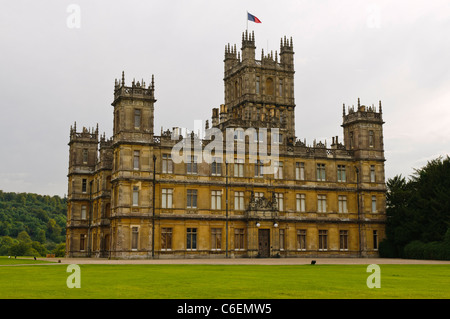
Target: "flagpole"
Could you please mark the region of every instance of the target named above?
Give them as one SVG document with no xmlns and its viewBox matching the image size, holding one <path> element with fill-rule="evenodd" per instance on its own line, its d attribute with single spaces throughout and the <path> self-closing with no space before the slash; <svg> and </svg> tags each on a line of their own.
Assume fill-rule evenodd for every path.
<svg viewBox="0 0 450 319">
<path fill-rule="evenodd" d="M 248 12 L 247 10 L 246 21 L 247 26 L 246 29 L 248 33 Z"/>
</svg>

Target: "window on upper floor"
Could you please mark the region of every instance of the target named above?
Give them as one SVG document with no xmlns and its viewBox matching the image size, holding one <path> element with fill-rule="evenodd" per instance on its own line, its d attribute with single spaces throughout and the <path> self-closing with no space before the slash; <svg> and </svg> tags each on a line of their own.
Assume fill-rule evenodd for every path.
<svg viewBox="0 0 450 319">
<path fill-rule="evenodd" d="M 139 187 L 137 186 L 133 186 L 132 201 L 132 206 L 138 206 L 139 204 Z"/>
<path fill-rule="evenodd" d="M 219 210 L 221 209 L 222 195 L 222 191 L 220 190 L 214 190 L 216 191 L 211 191 L 211 209 L 214 210 Z"/>
<path fill-rule="evenodd" d="M 197 190 L 194 190 L 191 189 L 187 190 L 187 208 L 197 208 Z"/>
<path fill-rule="evenodd" d="M 140 151 L 134 151 L 133 156 L 133 168 L 134 170 L 138 170 L 140 167 Z"/>
<path fill-rule="evenodd" d="M 374 183 L 375 181 L 376 183 L 375 167 L 375 165 L 371 165 L 370 168 L 370 182 Z"/>
<path fill-rule="evenodd" d="M 341 213 L 346 213 L 348 212 L 347 207 L 347 196 L 343 195 L 339 195 L 338 198 L 338 212 Z"/>
<path fill-rule="evenodd" d="M 337 181 L 340 182 L 346 182 L 346 166 L 344 165 L 337 165 Z"/>
<path fill-rule="evenodd" d="M 162 154 L 162 173 L 172 174 L 173 172 L 173 162 L 171 156 L 171 154 Z"/>
<path fill-rule="evenodd" d="M 317 211 L 323 213 L 327 211 L 327 202 L 326 195 L 318 195 L 318 198 Z"/>
<path fill-rule="evenodd" d="M 305 163 L 303 162 L 296 162 L 295 171 L 295 179 L 298 180 L 305 180 Z"/>
<path fill-rule="evenodd" d="M 83 160 L 83 164 L 88 164 L 88 149 L 83 149 L 82 154 Z"/>
<path fill-rule="evenodd" d="M 82 193 L 86 193 L 87 191 L 87 179 L 82 179 Z"/>
<path fill-rule="evenodd" d="M 317 181 L 325 181 L 326 179 L 326 177 L 325 164 L 317 164 L 316 169 Z"/>
<path fill-rule="evenodd" d="M 256 78 L 256 94 L 260 94 L 260 78 L 258 75 Z"/>
<path fill-rule="evenodd" d="M 235 159 L 234 168 L 234 177 L 244 177 L 244 159 Z"/>
<path fill-rule="evenodd" d="M 141 110 L 139 109 L 135 109 L 134 112 L 134 125 L 135 129 L 136 129 L 140 128 L 141 124 Z"/>
<path fill-rule="evenodd" d="M 196 174 L 198 173 L 197 166 L 197 156 L 191 156 L 186 165 L 187 174 Z"/>
<path fill-rule="evenodd" d="M 306 195 L 304 194 L 296 194 L 296 211 L 299 212 L 305 212 L 306 210 Z"/>
<path fill-rule="evenodd" d="M 266 79 L 266 95 L 274 95 L 274 88 L 273 79 L 269 77 L 269 78 Z"/>
</svg>

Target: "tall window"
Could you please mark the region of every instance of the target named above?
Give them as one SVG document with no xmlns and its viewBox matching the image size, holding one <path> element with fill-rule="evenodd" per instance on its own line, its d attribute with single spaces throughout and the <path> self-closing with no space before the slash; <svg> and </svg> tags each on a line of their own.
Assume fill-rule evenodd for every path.
<svg viewBox="0 0 450 319">
<path fill-rule="evenodd" d="M 305 212 L 306 210 L 306 195 L 304 194 L 296 194 L 296 211 L 301 212 Z"/>
<path fill-rule="evenodd" d="M 373 248 L 374 250 L 378 250 L 378 234 L 377 230 L 373 230 Z"/>
<path fill-rule="evenodd" d="M 337 165 L 337 178 L 338 182 L 346 182 L 346 166 L 344 165 Z"/>
<path fill-rule="evenodd" d="M 187 174 L 197 174 L 197 156 L 193 156 L 195 155 L 191 156 L 187 163 L 186 162 L 187 168 Z"/>
<path fill-rule="evenodd" d="M 281 78 L 279 81 L 279 96 L 282 97 L 283 97 L 283 81 Z"/>
<path fill-rule="evenodd" d="M 306 250 L 306 230 L 302 229 L 298 230 L 297 231 L 297 250 L 304 251 Z"/>
<path fill-rule="evenodd" d="M 86 236 L 85 234 L 81 234 L 80 237 L 80 251 L 84 251 L 86 247 L 85 238 L 86 240 Z"/>
<path fill-rule="evenodd" d="M 87 206 L 83 205 L 81 207 L 81 218 L 82 220 L 86 220 L 87 214 Z"/>
<path fill-rule="evenodd" d="M 256 78 L 256 94 L 260 94 L 260 78 L 258 75 Z"/>
<path fill-rule="evenodd" d="M 220 210 L 221 208 L 222 195 L 222 191 L 220 190 L 218 191 L 211 191 L 211 209 L 214 210 Z"/>
<path fill-rule="evenodd" d="M 283 162 L 276 162 L 275 167 L 274 178 L 277 179 L 283 179 Z"/>
<path fill-rule="evenodd" d="M 211 174 L 214 176 L 220 176 L 222 173 L 221 163 L 219 158 L 213 158 L 213 161 L 211 165 Z"/>
<path fill-rule="evenodd" d="M 244 131 L 242 129 L 238 129 L 234 131 L 234 140 L 239 141 L 244 141 Z"/>
<path fill-rule="evenodd" d="M 339 195 L 338 198 L 338 212 L 341 213 L 346 213 L 348 212 L 347 207 L 347 196 L 343 195 Z"/>
<path fill-rule="evenodd" d="M 260 131 L 256 132 L 258 133 L 255 132 L 254 137 L 254 142 L 257 143 L 257 142 L 262 143 L 265 141 L 265 136 L 264 132 Z"/>
<path fill-rule="evenodd" d="M 350 148 L 351 150 L 354 146 L 354 139 L 353 132 L 351 132 L 349 134 L 349 138 Z"/>
<path fill-rule="evenodd" d="M 141 124 L 141 110 L 139 109 L 135 109 L 134 112 L 134 127 L 136 128 L 140 128 Z"/>
<path fill-rule="evenodd" d="M 348 249 L 348 231 L 346 230 L 340 230 L 340 250 L 343 251 L 347 251 Z"/>
<path fill-rule="evenodd" d="M 132 204 L 134 206 L 138 206 L 139 204 L 139 187 L 137 186 L 133 186 Z"/>
<path fill-rule="evenodd" d="M 244 229 L 236 228 L 234 231 L 234 242 L 235 250 L 244 250 Z"/>
<path fill-rule="evenodd" d="M 316 172 L 318 182 L 319 181 L 325 181 L 326 179 L 326 177 L 325 164 L 317 164 Z"/>
<path fill-rule="evenodd" d="M 275 144 L 282 144 L 283 140 L 283 134 L 279 133 L 272 133 L 272 143 Z"/>
<path fill-rule="evenodd" d="M 266 81 L 266 94 L 269 95 L 274 95 L 274 86 L 272 78 L 267 78 Z"/>
<path fill-rule="evenodd" d="M 284 194 L 282 193 L 275 193 L 276 198 L 277 202 L 277 207 L 279 211 L 283 211 Z"/>
<path fill-rule="evenodd" d="M 162 200 L 161 207 L 164 208 L 172 208 L 173 202 L 173 189 L 162 189 Z"/>
<path fill-rule="evenodd" d="M 370 182 L 376 182 L 375 173 L 375 167 L 376 166 L 372 165 L 370 167 Z"/>
<path fill-rule="evenodd" d="M 87 179 L 82 179 L 82 193 L 86 193 L 87 191 Z"/>
<path fill-rule="evenodd" d="M 318 212 L 324 213 L 327 210 L 326 195 L 318 195 Z"/>
<path fill-rule="evenodd" d="M 222 229 L 220 228 L 212 228 L 211 231 L 211 249 L 214 250 L 221 250 L 222 238 Z"/>
<path fill-rule="evenodd" d="M 372 147 L 374 146 L 374 131 L 370 130 L 369 133 L 369 146 Z"/>
<path fill-rule="evenodd" d="M 327 249 L 327 230 L 319 230 L 319 251 L 326 251 Z"/>
<path fill-rule="evenodd" d="M 133 164 L 133 168 L 134 170 L 138 170 L 140 167 L 140 151 L 134 151 Z"/>
<path fill-rule="evenodd" d="M 372 213 L 376 213 L 377 211 L 377 203 L 376 196 L 372 196 L 371 199 L 371 211 Z"/>
<path fill-rule="evenodd" d="M 284 250 L 285 248 L 285 236 L 284 229 L 280 229 L 279 232 L 279 246 L 280 250 Z"/>
<path fill-rule="evenodd" d="M 172 228 L 161 228 L 161 250 L 172 250 Z"/>
<path fill-rule="evenodd" d="M 255 177 L 263 177 L 263 167 L 264 167 L 262 162 L 260 160 L 256 160 L 255 163 Z"/>
<path fill-rule="evenodd" d="M 187 250 L 196 250 L 197 248 L 197 228 L 187 228 L 187 241 L 186 246 Z"/>
<path fill-rule="evenodd" d="M 197 190 L 187 190 L 187 208 L 197 208 Z"/>
<path fill-rule="evenodd" d="M 119 131 L 120 121 L 120 113 L 118 110 L 115 115 L 115 127 L 114 127 L 116 135 L 118 132 L 119 134 L 120 129 Z"/>
<path fill-rule="evenodd" d="M 137 250 L 138 248 L 138 238 L 139 232 L 138 227 L 132 227 L 132 234 L 131 249 L 133 250 Z"/>
<path fill-rule="evenodd" d="M 244 210 L 244 192 L 242 192 L 236 191 L 238 192 L 234 192 L 234 209 L 237 210 Z"/>
<path fill-rule="evenodd" d="M 173 162 L 171 158 L 171 154 L 163 154 L 162 157 L 162 173 L 172 174 L 173 172 Z"/>
<path fill-rule="evenodd" d="M 87 164 L 88 162 L 88 151 L 87 149 L 83 149 L 83 164 Z"/>
<path fill-rule="evenodd" d="M 304 162 L 296 162 L 295 172 L 295 176 L 296 180 L 305 180 L 305 169 Z"/>
<path fill-rule="evenodd" d="M 237 177 L 244 177 L 244 159 L 235 159 L 234 168 L 234 176 Z"/>
</svg>

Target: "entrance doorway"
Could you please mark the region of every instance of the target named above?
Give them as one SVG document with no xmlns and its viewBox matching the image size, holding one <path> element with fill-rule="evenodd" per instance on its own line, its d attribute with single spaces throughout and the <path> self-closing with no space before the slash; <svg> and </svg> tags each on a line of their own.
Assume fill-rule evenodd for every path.
<svg viewBox="0 0 450 319">
<path fill-rule="evenodd" d="M 267 258 L 270 257 L 270 230 L 268 229 L 259 229 L 258 232 L 258 255 L 263 258 Z"/>
</svg>

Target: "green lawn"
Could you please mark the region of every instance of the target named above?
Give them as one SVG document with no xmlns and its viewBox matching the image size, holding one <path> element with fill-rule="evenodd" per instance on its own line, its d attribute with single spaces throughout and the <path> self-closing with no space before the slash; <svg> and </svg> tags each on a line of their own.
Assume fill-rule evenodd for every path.
<svg viewBox="0 0 450 319">
<path fill-rule="evenodd" d="M 81 288 L 67 288 L 66 281 L 71 273 L 67 273 L 67 265 L 54 264 L 52 265 L 17 266 L 0 266 L 0 299 L 19 298 L 38 298 L 43 299 L 74 298 L 139 299 L 143 298 L 154 299 L 286 299 L 362 298 L 366 299 L 379 298 L 389 299 L 400 298 L 431 298 L 435 299 L 450 298 L 450 265 L 381 265 L 381 288 L 367 288 L 366 281 L 370 273 L 366 272 L 367 265 L 300 265 L 294 266 L 240 265 L 81 265 Z"/>
<path fill-rule="evenodd" d="M 30 264 L 35 264 L 50 263 L 50 261 L 42 260 L 36 260 L 35 261 L 33 257 L 19 257 L 15 258 L 14 256 L 9 257 L 7 256 L 0 256 L 0 265 L 11 265 Z"/>
</svg>

